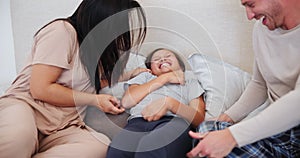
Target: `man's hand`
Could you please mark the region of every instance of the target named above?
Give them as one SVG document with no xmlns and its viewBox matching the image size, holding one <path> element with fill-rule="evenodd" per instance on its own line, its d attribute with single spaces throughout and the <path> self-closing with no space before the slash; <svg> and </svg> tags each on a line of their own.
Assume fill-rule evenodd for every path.
<svg viewBox="0 0 300 158">
<path fill-rule="evenodd" d="M 196 139 L 201 139 L 197 146 L 190 151 L 187 155 L 189 157 L 196 157 L 194 156 L 206 157 L 204 156 L 211 157 L 220 158 L 224 157 L 229 154 L 236 145 L 237 144 L 231 133 L 228 129 L 223 130 L 210 132 L 205 134 L 195 133 L 191 131 L 189 132 L 190 136 Z"/>
</svg>

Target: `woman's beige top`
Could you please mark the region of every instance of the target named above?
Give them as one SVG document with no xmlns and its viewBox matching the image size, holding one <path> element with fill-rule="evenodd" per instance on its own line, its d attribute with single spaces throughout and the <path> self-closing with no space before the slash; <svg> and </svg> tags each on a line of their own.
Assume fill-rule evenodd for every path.
<svg viewBox="0 0 300 158">
<path fill-rule="evenodd" d="M 300 71 L 300 25 L 291 30 L 287 30 L 277 29 L 273 31 L 268 30 L 268 28 L 261 24 L 261 20 L 254 25 L 253 38 L 253 44 L 255 56 L 255 62 L 254 72 L 252 80 L 247 87 L 244 94 L 241 97 L 238 102 L 225 112 L 227 114 L 235 121 L 239 121 L 268 98 L 272 103 L 266 109 L 256 116 L 248 120 L 236 124 L 229 128 L 239 146 L 243 146 L 259 140 L 285 131 L 300 124 Z"/>
<path fill-rule="evenodd" d="M 31 73 L 32 65 L 37 64 L 42 64 L 56 66 L 64 69 L 57 82 L 58 83 L 66 87 L 79 91 L 93 93 L 94 89 L 91 85 L 88 76 L 79 59 L 79 47 L 76 32 L 72 25 L 65 21 L 60 20 L 52 23 L 40 31 L 36 37 L 35 35 L 33 46 L 27 62 L 26 64 L 4 96 L 0 97 L 3 98 L 9 97 L 24 101 L 34 109 L 38 128 L 43 134 L 50 134 L 66 127 L 75 124 L 83 126 L 82 118 L 84 115 L 85 106 L 74 108 L 76 107 L 62 107 L 46 103 L 32 98 L 29 88 L 29 82 Z"/>
</svg>

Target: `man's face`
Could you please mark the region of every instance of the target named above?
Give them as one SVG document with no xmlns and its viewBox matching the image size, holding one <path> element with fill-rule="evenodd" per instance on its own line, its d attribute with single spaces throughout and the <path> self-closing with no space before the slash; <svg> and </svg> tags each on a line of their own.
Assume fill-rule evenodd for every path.
<svg viewBox="0 0 300 158">
<path fill-rule="evenodd" d="M 279 27 L 283 27 L 283 19 L 284 19 L 282 15 L 282 5 L 277 1 L 279 0 L 241 0 L 242 5 L 244 5 L 246 9 L 247 16 L 249 20 L 255 19 L 258 20 L 262 18 L 263 18 L 262 23 L 266 26 L 271 30 L 273 30 Z"/>
</svg>

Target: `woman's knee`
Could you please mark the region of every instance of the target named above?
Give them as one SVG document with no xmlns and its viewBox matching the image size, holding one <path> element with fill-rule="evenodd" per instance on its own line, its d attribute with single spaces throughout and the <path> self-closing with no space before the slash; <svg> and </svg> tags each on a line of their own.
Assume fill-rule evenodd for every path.
<svg viewBox="0 0 300 158">
<path fill-rule="evenodd" d="M 5 153 L 16 154 L 21 153 L 24 155 L 31 155 L 34 151 L 36 147 L 38 134 L 32 110 L 28 105 L 20 104 L 12 104 L 8 106 L 4 105 L 0 103 L 1 108 L 0 113 L 0 125 L 1 129 L 0 136 L 2 138 L 0 142 L 0 149 L 1 153 Z M 14 152 L 10 152 L 9 149 L 14 149 Z"/>
<path fill-rule="evenodd" d="M 104 143 L 100 142 L 91 142 L 89 143 L 81 144 L 80 150 L 74 150 L 73 153 L 74 151 L 77 154 L 73 156 L 79 157 L 94 158 L 105 158 L 107 153 L 108 147 L 108 145 Z"/>
<path fill-rule="evenodd" d="M 26 104 L 21 102 L 22 103 L 18 103 L 12 104 L 10 105 L 5 108 L 1 109 L 0 114 L 1 114 L 0 121 L 1 126 L 1 130 L 6 132 L 0 132 L 3 133 L 8 132 L 5 134 L 9 134 L 16 135 L 16 137 L 26 137 L 24 136 L 29 137 L 33 135 L 37 137 L 37 128 L 36 126 L 34 113 L 31 107 Z"/>
</svg>

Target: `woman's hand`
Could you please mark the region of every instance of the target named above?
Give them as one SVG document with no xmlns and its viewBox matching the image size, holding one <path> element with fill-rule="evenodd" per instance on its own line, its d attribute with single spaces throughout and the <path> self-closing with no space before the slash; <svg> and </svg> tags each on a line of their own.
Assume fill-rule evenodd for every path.
<svg viewBox="0 0 300 158">
<path fill-rule="evenodd" d="M 97 97 L 97 107 L 103 111 L 104 112 L 114 114 L 118 114 L 123 113 L 125 109 L 124 108 L 120 106 L 120 102 L 116 97 L 106 94 L 99 94 L 95 96 Z"/>
</svg>

